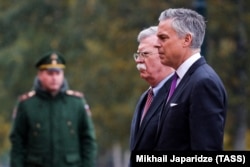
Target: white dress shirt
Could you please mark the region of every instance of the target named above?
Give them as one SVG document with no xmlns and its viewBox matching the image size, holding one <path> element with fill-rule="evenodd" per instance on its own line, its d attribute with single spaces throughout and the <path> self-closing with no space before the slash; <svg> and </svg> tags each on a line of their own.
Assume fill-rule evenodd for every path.
<svg viewBox="0 0 250 167">
<path fill-rule="evenodd" d="M 177 72 L 179 78 L 178 78 L 177 82 L 177 86 L 175 87 L 177 87 L 181 80 L 184 76 L 190 67 L 200 58 L 201 58 L 201 57 L 200 53 L 197 53 L 193 55 L 183 62 L 176 71 L 176 74 Z"/>
</svg>

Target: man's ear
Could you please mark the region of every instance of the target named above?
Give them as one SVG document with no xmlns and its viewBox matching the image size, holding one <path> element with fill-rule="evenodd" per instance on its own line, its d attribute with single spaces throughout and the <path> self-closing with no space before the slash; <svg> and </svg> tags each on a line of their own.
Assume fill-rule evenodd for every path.
<svg viewBox="0 0 250 167">
<path fill-rule="evenodd" d="M 191 45 L 192 41 L 192 35 L 190 34 L 186 34 L 183 40 L 184 40 L 183 43 L 183 47 L 189 47 Z"/>
<path fill-rule="evenodd" d="M 37 77 L 39 80 L 42 73 L 43 70 L 38 70 L 37 73 Z"/>
</svg>

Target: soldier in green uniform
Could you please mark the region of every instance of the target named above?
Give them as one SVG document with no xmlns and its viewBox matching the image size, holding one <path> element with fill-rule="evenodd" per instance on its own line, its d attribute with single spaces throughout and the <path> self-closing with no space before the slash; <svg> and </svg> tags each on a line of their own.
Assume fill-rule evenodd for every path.
<svg viewBox="0 0 250 167">
<path fill-rule="evenodd" d="M 13 125 L 10 136 L 10 140 L 12 145 L 10 155 L 11 167 L 91 167 L 95 166 L 97 147 L 94 129 L 90 114 L 90 110 L 88 105 L 86 102 L 82 93 L 68 89 L 68 85 L 64 75 L 65 61 L 60 53 L 56 52 L 51 52 L 44 55 L 36 64 L 38 71 L 33 90 L 20 96 L 13 117 L 14 118 Z"/>
</svg>

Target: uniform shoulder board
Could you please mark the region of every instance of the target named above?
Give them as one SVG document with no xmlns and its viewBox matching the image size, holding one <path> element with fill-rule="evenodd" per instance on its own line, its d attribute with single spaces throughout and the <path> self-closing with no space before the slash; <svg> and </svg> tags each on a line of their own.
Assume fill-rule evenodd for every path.
<svg viewBox="0 0 250 167">
<path fill-rule="evenodd" d="M 71 90 L 67 90 L 66 93 L 67 95 L 74 96 L 81 98 L 85 97 L 84 96 L 83 93 L 82 93 L 78 91 Z"/>
<path fill-rule="evenodd" d="M 36 94 L 36 92 L 35 91 L 31 91 L 27 93 L 25 93 L 19 96 L 19 101 L 24 101 L 30 98 Z"/>
</svg>

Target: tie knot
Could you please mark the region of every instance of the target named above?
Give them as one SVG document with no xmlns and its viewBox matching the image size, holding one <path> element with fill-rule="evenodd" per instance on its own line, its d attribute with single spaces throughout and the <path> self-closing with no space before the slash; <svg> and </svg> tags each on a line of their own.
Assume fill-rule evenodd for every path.
<svg viewBox="0 0 250 167">
<path fill-rule="evenodd" d="M 152 95 L 153 96 L 154 95 L 153 88 L 150 88 L 148 91 L 148 95 Z"/>
<path fill-rule="evenodd" d="M 175 72 L 173 76 L 173 80 L 177 80 L 179 77 L 177 73 Z"/>
</svg>

